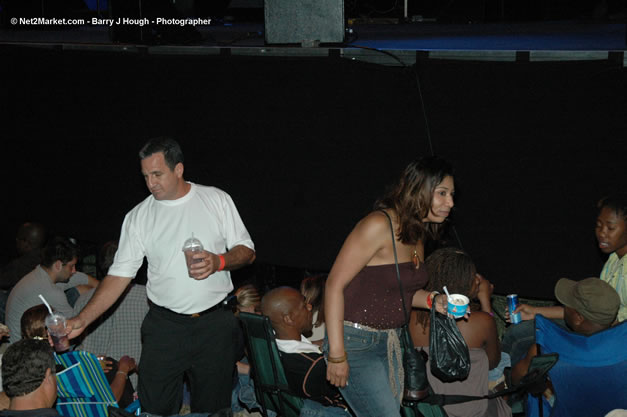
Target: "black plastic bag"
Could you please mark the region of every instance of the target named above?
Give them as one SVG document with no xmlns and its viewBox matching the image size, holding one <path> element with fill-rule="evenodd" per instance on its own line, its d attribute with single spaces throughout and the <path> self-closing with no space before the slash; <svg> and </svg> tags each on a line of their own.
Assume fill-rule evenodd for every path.
<svg viewBox="0 0 627 417">
<path fill-rule="evenodd" d="M 443 382 L 449 382 L 463 380 L 468 377 L 470 370 L 470 360 L 468 347 L 464 339 L 456 325 L 455 320 L 445 315 L 438 313 L 434 307 L 431 311 L 429 349 L 431 373 Z"/>
</svg>

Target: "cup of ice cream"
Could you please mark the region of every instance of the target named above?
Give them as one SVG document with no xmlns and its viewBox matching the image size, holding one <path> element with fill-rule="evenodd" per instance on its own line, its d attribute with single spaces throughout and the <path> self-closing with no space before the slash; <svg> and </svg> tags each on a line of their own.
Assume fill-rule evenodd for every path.
<svg viewBox="0 0 627 417">
<path fill-rule="evenodd" d="M 452 294 L 447 298 L 448 302 L 448 307 L 447 312 L 451 315 L 456 319 L 464 317 L 467 311 L 469 303 L 469 298 L 464 295 L 460 294 Z"/>
</svg>

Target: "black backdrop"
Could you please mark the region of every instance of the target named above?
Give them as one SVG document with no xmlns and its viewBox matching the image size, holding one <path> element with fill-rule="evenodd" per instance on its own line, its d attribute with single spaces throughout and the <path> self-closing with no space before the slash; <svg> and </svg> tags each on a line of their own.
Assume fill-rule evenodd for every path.
<svg viewBox="0 0 627 417">
<path fill-rule="evenodd" d="M 180 141 L 186 154 L 185 177 L 194 182 L 215 185 L 231 193 L 257 246 L 258 263 L 328 271 L 347 233 L 410 159 L 429 153 L 430 144 L 413 71 L 339 59 L 170 56 L 59 51 L 51 49 L 1 47 L 3 165 L 2 253 L 5 258 L 13 253 L 15 230 L 25 220 L 42 221 L 55 233 L 68 234 L 82 241 L 99 243 L 117 238 L 124 214 L 148 194 L 139 171 L 137 152 L 147 137 L 171 135 Z M 424 60 L 417 67 L 434 151 L 456 165 L 458 194 L 451 229 L 500 294 L 515 292 L 528 296 L 551 297 L 553 285 L 560 276 L 577 279 L 598 275 L 604 259 L 596 247 L 594 235 L 595 203 L 603 194 L 624 188 L 627 128 L 626 69 L 613 62 L 509 63 Z"/>
</svg>

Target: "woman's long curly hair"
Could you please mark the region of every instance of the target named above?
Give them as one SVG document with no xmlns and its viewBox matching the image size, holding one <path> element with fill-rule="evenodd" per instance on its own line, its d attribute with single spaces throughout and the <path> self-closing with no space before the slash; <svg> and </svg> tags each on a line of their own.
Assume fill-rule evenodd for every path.
<svg viewBox="0 0 627 417">
<path fill-rule="evenodd" d="M 416 159 L 407 166 L 397 182 L 393 185 L 385 195 L 375 203 L 375 209 L 393 209 L 398 217 L 398 226 L 397 235 L 402 243 L 413 245 L 427 237 L 434 239 L 438 237 L 442 224 L 432 223 L 423 223 L 429 212 L 435 188 L 448 176 L 454 177 L 453 167 L 447 162 L 436 156 Z"/>
<path fill-rule="evenodd" d="M 429 281 L 424 290 L 443 292 L 443 287 L 446 286 L 449 293 L 462 294 L 470 298 L 473 281 L 477 272 L 475 265 L 470 257 L 467 253 L 460 249 L 452 247 L 447 247 L 435 251 L 426 259 L 425 264 L 429 277 Z M 418 321 L 423 327 L 423 334 L 429 326 L 430 314 L 428 311 L 419 310 L 416 316 Z"/>
</svg>

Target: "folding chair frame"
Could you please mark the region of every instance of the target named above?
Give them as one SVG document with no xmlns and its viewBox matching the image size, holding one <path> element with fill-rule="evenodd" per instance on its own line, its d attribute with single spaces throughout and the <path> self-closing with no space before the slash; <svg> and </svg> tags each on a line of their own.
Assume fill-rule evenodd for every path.
<svg viewBox="0 0 627 417">
<path fill-rule="evenodd" d="M 298 417 L 304 401 L 290 390 L 280 358 L 280 354 L 277 346 L 273 328 L 268 317 L 249 313 L 241 312 L 239 316 L 244 326 L 244 330 L 247 343 L 248 354 L 257 400 L 262 407 L 262 414 L 267 417 L 267 410 L 276 411 L 281 417 Z M 264 374 L 262 362 L 270 363 L 271 368 L 271 375 Z"/>
</svg>

